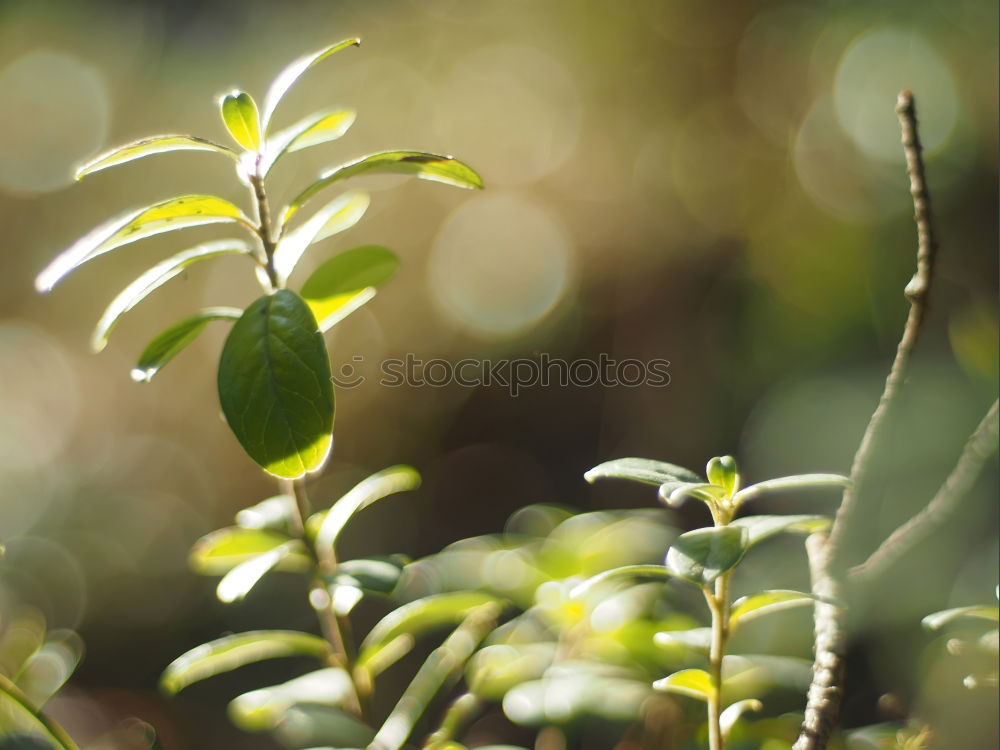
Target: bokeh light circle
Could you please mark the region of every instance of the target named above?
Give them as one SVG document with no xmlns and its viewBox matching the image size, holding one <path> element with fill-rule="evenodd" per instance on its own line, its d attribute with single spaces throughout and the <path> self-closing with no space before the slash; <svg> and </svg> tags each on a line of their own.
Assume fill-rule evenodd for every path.
<svg viewBox="0 0 1000 750">
<path fill-rule="evenodd" d="M 464 202 L 446 221 L 435 240 L 428 266 L 429 291 L 442 313 L 460 327 L 487 338 L 513 336 L 529 329 L 544 318 L 566 294 L 573 276 L 573 248 L 568 232 L 554 216 L 539 204 L 517 194 L 489 193 Z"/>
<path fill-rule="evenodd" d="M 105 79 L 96 69 L 65 53 L 47 50 L 37 50 L 19 57 L 0 72 L 0 96 L 6 115 L 0 119 L 0 189 L 15 194 L 30 194 L 47 192 L 72 184 L 75 166 L 99 149 L 105 141 L 108 126 L 109 100 Z"/>
<path fill-rule="evenodd" d="M 880 160 L 897 162 L 902 160 L 897 121 L 889 113 L 900 89 L 910 89 L 916 93 L 918 104 L 927 103 L 919 109 L 921 139 L 926 153 L 932 155 L 946 144 L 957 120 L 958 102 L 955 81 L 946 63 L 933 47 L 918 34 L 897 28 L 878 28 L 862 34 L 846 50 L 839 64 L 833 88 L 834 109 L 841 128 L 866 156 Z"/>
</svg>

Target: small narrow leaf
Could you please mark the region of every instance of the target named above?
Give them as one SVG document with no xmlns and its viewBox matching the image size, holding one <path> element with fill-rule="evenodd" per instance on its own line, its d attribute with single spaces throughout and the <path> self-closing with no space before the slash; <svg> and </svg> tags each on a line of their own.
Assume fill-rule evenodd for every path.
<svg viewBox="0 0 1000 750">
<path fill-rule="evenodd" d="M 313 66 L 337 52 L 352 46 L 359 46 L 361 39 L 351 38 L 330 45 L 310 54 L 301 57 L 295 60 L 283 69 L 271 84 L 263 100 L 262 126 L 266 133 L 275 109 L 283 97 L 294 85 L 301 76 Z"/>
<path fill-rule="evenodd" d="M 724 739 L 728 739 L 733 727 L 743 714 L 750 711 L 757 712 L 763 710 L 763 704 L 758 699 L 743 699 L 732 704 L 722 711 L 719 720 L 721 733 Z"/>
<path fill-rule="evenodd" d="M 689 499 L 693 499 L 710 504 L 725 497 L 726 491 L 724 487 L 715 484 L 707 483 L 667 482 L 660 486 L 658 493 L 659 498 L 670 507 L 679 507 Z"/>
<path fill-rule="evenodd" d="M 760 515 L 739 518 L 731 522 L 730 527 L 745 528 L 748 533 L 748 547 L 752 547 L 773 535 L 782 532 L 788 532 L 802 534 L 810 534 L 827 528 L 830 524 L 829 519 L 814 515 Z"/>
<path fill-rule="evenodd" d="M 324 172 L 318 179 L 294 198 L 286 208 L 281 221 L 283 226 L 313 196 L 335 182 L 364 173 L 391 173 L 412 175 L 419 178 L 464 188 L 479 189 L 483 187 L 482 179 L 471 167 L 449 156 L 413 151 L 388 151 L 369 155 Z"/>
<path fill-rule="evenodd" d="M 962 618 L 972 618 L 996 622 L 1000 617 L 1000 609 L 995 606 L 965 606 L 941 611 L 924 617 L 921 622 L 926 629 L 933 630 L 939 629 L 955 620 Z"/>
<path fill-rule="evenodd" d="M 732 456 L 714 457 L 709 462 L 706 469 L 706 476 L 710 483 L 724 487 L 727 496 L 731 496 L 739 490 L 739 476 L 737 463 Z"/>
<path fill-rule="evenodd" d="M 589 470 L 584 476 L 587 482 L 592 483 L 598 479 L 610 478 L 634 480 L 646 484 L 658 486 L 668 482 L 702 483 L 701 478 L 688 469 L 669 463 L 643 458 L 622 458 L 605 462 Z"/>
<path fill-rule="evenodd" d="M 280 278 L 287 279 L 307 248 L 312 244 L 351 227 L 361 219 L 369 206 L 370 198 L 368 194 L 360 191 L 349 191 L 330 202 L 299 227 L 285 235 L 278 243 L 274 256 L 274 266 Z"/>
<path fill-rule="evenodd" d="M 683 695 L 700 700 L 707 701 L 714 691 L 709 674 L 703 670 L 697 669 L 685 669 L 677 672 L 665 678 L 653 682 L 654 689 Z"/>
<path fill-rule="evenodd" d="M 654 634 L 654 641 L 658 646 L 667 647 L 677 644 L 699 651 L 708 652 L 711 646 L 712 632 L 710 627 L 701 627 L 684 630 L 664 631 Z"/>
<path fill-rule="evenodd" d="M 203 309 L 198 313 L 174 324 L 163 331 L 154 338 L 141 353 L 135 368 L 131 372 L 131 378 L 137 382 L 147 382 L 179 353 L 197 338 L 209 321 L 222 319 L 238 320 L 243 313 L 238 308 L 217 307 Z"/>
<path fill-rule="evenodd" d="M 290 526 L 294 515 L 294 498 L 289 495 L 278 495 L 261 501 L 254 505 L 239 511 L 235 518 L 237 525 L 246 529 L 272 529 L 285 532 Z"/>
<path fill-rule="evenodd" d="M 250 457 L 269 473 L 282 478 L 293 479 L 320 468 L 329 452 L 334 415 L 334 397 L 326 347 L 313 316 L 305 302 L 293 292 L 282 288 L 273 294 L 263 296 L 250 305 L 230 331 L 219 361 L 218 388 L 222 410 L 232 430 Z"/>
<path fill-rule="evenodd" d="M 664 566 L 656 565 L 631 565 L 621 567 L 603 572 L 592 577 L 574 587 L 570 592 L 571 598 L 580 598 L 585 596 L 598 586 L 610 580 L 634 578 L 650 578 L 658 580 L 665 580 L 675 575 Z"/>
<path fill-rule="evenodd" d="M 316 636 L 296 631 L 278 630 L 261 631 L 252 631 L 224 637 L 201 645 L 180 656 L 169 665 L 161 677 L 161 687 L 167 694 L 173 694 L 194 683 L 254 662 L 280 657 L 303 656 L 324 659 L 329 651 L 328 642 Z"/>
<path fill-rule="evenodd" d="M 159 263 L 144 273 L 124 289 L 112 302 L 104 312 L 96 327 L 91 339 L 91 347 L 98 352 L 104 349 L 107 344 L 109 335 L 122 316 L 155 290 L 196 262 L 226 255 L 245 254 L 250 252 L 250 246 L 241 240 L 231 239 L 205 243 L 189 249 Z"/>
<path fill-rule="evenodd" d="M 237 156 L 233 150 L 205 139 L 187 135 L 159 135 L 141 139 L 115 148 L 92 159 L 79 167 L 74 176 L 78 180 L 89 174 L 114 166 L 150 155 L 182 150 L 195 151 L 209 151 L 221 153 L 235 160 Z"/>
<path fill-rule="evenodd" d="M 374 626 L 361 645 L 357 666 L 370 669 L 379 652 L 394 641 L 398 637 L 403 635 L 416 636 L 433 629 L 462 622 L 471 612 L 486 604 L 495 603 L 499 604 L 503 601 L 486 593 L 467 591 L 432 595 L 405 604 L 387 615 Z"/>
<path fill-rule="evenodd" d="M 74 672 L 82 657 L 84 648 L 82 640 L 75 632 L 67 630 L 57 630 L 47 634 L 45 643 L 25 660 L 18 671 L 15 680 L 18 687 L 32 704 L 40 708 L 58 691 Z"/>
<path fill-rule="evenodd" d="M 286 533 L 268 529 L 250 529 L 238 527 L 228 527 L 211 532 L 194 543 L 188 561 L 193 571 L 205 575 L 222 575 L 245 563 L 273 550 L 278 549 L 292 540 Z M 303 547 L 297 560 L 293 554 L 284 558 L 285 570 L 307 570 L 310 566 L 310 561 Z"/>
<path fill-rule="evenodd" d="M 237 143 L 246 149 L 253 151 L 260 151 L 261 130 L 258 112 L 256 104 L 248 93 L 237 90 L 233 91 L 220 97 L 220 108 L 223 121 L 229 133 Z"/>
<path fill-rule="evenodd" d="M 325 579 L 328 584 L 351 586 L 364 591 L 388 596 L 392 593 L 399 581 L 407 558 L 397 555 L 388 557 L 361 558 L 338 563 L 335 574 Z"/>
<path fill-rule="evenodd" d="M 160 202 L 144 208 L 127 212 L 112 219 L 94 229 L 57 257 L 39 274 L 35 281 L 36 289 L 41 292 L 48 292 L 67 275 L 85 262 L 124 245 L 158 234 L 179 229 L 214 223 L 242 223 L 251 227 L 250 222 L 235 205 L 218 197 L 202 195 L 187 195 Z"/>
<path fill-rule="evenodd" d="M 305 551 L 303 545 L 297 540 L 291 540 L 238 565 L 231 570 L 222 578 L 217 587 L 216 593 L 219 600 L 224 603 L 232 603 L 244 599 L 253 588 L 267 573 L 273 569 L 285 558 L 294 551 Z"/>
<path fill-rule="evenodd" d="M 30 748 L 40 747 L 44 750 L 78 750 L 77 746 L 61 727 L 42 712 L 24 695 L 18 687 L 0 673 L 0 731 L 16 743 L 18 734 L 25 735 L 36 741 Z M 29 750 L 28 746 L 23 742 L 12 746 L 12 750 L 20 750 L 23 744 L 25 750 Z"/>
<path fill-rule="evenodd" d="M 841 475 L 831 474 L 808 474 L 784 477 L 768 480 L 749 486 L 735 494 L 733 499 L 738 504 L 754 499 L 768 492 L 798 489 L 806 489 L 830 487 L 843 488 L 850 486 L 850 479 Z"/>
<path fill-rule="evenodd" d="M 298 703 L 307 703 L 332 706 L 348 706 L 355 691 L 351 678 L 344 669 L 333 667 L 311 672 L 281 684 L 244 693 L 231 701 L 228 707 L 228 713 L 234 724 L 247 731 L 266 731 L 274 728 L 289 708 Z"/>
<path fill-rule="evenodd" d="M 326 331 L 373 296 L 375 288 L 389 280 L 399 267 L 399 258 L 386 248 L 375 245 L 365 245 L 341 253 L 327 260 L 312 273 L 301 288 L 301 295 L 310 307 L 319 323 L 321 330 Z"/>
<path fill-rule="evenodd" d="M 748 547 L 748 535 L 745 529 L 732 526 L 721 526 L 693 530 L 678 537 L 668 551 L 665 565 L 676 575 L 699 585 L 708 585 L 720 575 L 735 567 L 742 558 Z"/>
<path fill-rule="evenodd" d="M 342 530 L 355 513 L 379 500 L 396 493 L 417 489 L 420 485 L 420 475 L 414 468 L 397 464 L 374 474 L 363 480 L 338 500 L 329 510 L 311 517 L 307 525 L 307 532 L 315 534 L 315 547 L 322 558 L 326 551 L 333 549 Z"/>
<path fill-rule="evenodd" d="M 764 615 L 790 608 L 810 604 L 818 598 L 814 594 L 788 590 L 770 590 L 741 598 L 734 602 L 731 612 L 729 626 L 732 631 L 737 625 Z"/>
<path fill-rule="evenodd" d="M 330 110 L 310 115 L 297 123 L 267 138 L 263 149 L 260 166 L 260 174 L 264 177 L 284 154 L 293 152 L 338 139 L 348 130 L 355 120 L 356 114 L 353 110 Z"/>
</svg>

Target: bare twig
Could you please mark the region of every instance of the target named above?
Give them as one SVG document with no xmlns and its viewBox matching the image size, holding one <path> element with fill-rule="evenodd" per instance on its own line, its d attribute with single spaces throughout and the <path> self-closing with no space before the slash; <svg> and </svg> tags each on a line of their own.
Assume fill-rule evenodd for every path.
<svg viewBox="0 0 1000 750">
<path fill-rule="evenodd" d="M 904 553 L 929 536 L 931 532 L 953 514 L 960 502 L 973 486 L 987 460 L 998 448 L 998 402 L 995 401 L 989 411 L 968 440 L 956 465 L 943 484 L 925 508 L 894 531 L 869 557 L 865 562 L 850 571 L 852 582 L 865 582 L 878 577 L 896 562 Z"/>
<path fill-rule="evenodd" d="M 907 374 L 911 357 L 925 316 L 933 274 L 937 245 L 933 229 L 930 194 L 927 187 L 912 92 L 905 90 L 899 94 L 896 111 L 900 123 L 918 237 L 916 272 L 904 290 L 911 307 L 879 402 L 868 424 L 853 460 L 850 475 L 852 482 L 845 490 L 827 540 L 814 540 L 810 554 L 815 593 L 841 600 L 846 579 L 845 540 L 851 537 L 859 510 L 859 500 L 864 498 L 868 477 L 874 458 L 886 434 L 886 428 Z M 810 686 L 803 725 L 793 750 L 824 750 L 838 717 L 843 694 L 845 632 L 843 622 L 844 610 L 818 601 L 815 607 L 815 651 L 812 682 Z"/>
</svg>

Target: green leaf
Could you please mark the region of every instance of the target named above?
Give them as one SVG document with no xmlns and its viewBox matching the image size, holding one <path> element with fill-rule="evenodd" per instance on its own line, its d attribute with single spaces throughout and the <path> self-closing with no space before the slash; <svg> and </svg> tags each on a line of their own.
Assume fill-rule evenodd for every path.
<svg viewBox="0 0 1000 750">
<path fill-rule="evenodd" d="M 401 555 L 383 557 L 361 558 L 338 563 L 335 574 L 324 579 L 328 584 L 350 586 L 369 592 L 388 596 L 392 593 L 399 581 L 407 559 Z"/>
<path fill-rule="evenodd" d="M 114 166 L 150 155 L 182 150 L 195 151 L 211 151 L 221 153 L 235 160 L 239 157 L 234 151 L 226 147 L 202 138 L 188 135 L 159 135 L 141 139 L 115 148 L 96 157 L 82 165 L 76 170 L 75 177 L 78 180 L 89 174 Z"/>
<path fill-rule="evenodd" d="M 233 203 L 217 197 L 202 195 L 186 195 L 160 202 L 144 208 L 124 213 L 95 228 L 54 259 L 36 278 L 35 285 L 38 292 L 48 292 L 68 274 L 90 260 L 114 249 L 147 237 L 179 229 L 214 223 L 242 223 L 250 227 L 251 223 Z"/>
<path fill-rule="evenodd" d="M 735 494 L 734 503 L 740 504 L 758 497 L 768 492 L 796 489 L 806 489 L 830 487 L 842 488 L 849 487 L 851 483 L 849 478 L 834 474 L 808 474 L 784 477 L 768 480 L 749 486 Z"/>
<path fill-rule="evenodd" d="M 587 482 L 592 483 L 598 479 L 611 478 L 634 480 L 646 484 L 658 486 L 668 482 L 682 482 L 699 483 L 703 481 L 695 473 L 685 468 L 669 463 L 643 458 L 621 458 L 602 463 L 588 471 L 584 476 Z"/>
<path fill-rule="evenodd" d="M 416 636 L 433 629 L 462 622 L 473 610 L 490 603 L 502 603 L 502 600 L 485 593 L 468 591 L 431 595 L 403 605 L 387 615 L 374 626 L 361 645 L 358 660 L 358 667 L 370 667 L 374 658 L 378 656 L 379 652 L 400 635 Z"/>
<path fill-rule="evenodd" d="M 678 537 L 668 551 L 666 558 L 666 566 L 675 574 L 689 581 L 704 586 L 709 584 L 722 574 L 736 566 L 749 547 L 747 530 L 731 526 L 721 526 L 693 530 Z"/>
<path fill-rule="evenodd" d="M 0 674 L 0 733 L 15 736 L 20 733 L 28 735 L 35 741 L 31 747 L 32 750 L 78 750 L 77 746 L 61 727 L 43 713 L 11 682 L 4 676 Z"/>
<path fill-rule="evenodd" d="M 299 227 L 288 233 L 278 242 L 274 255 L 274 266 L 280 278 L 286 279 L 290 276 L 306 249 L 311 245 L 334 234 L 350 228 L 362 218 L 370 203 L 369 194 L 359 191 L 348 191 L 326 205 Z"/>
<path fill-rule="evenodd" d="M 826 529 L 830 524 L 830 520 L 822 516 L 810 515 L 760 515 L 738 518 L 731 522 L 730 527 L 745 528 L 748 533 L 748 547 L 752 547 L 773 535 L 782 532 L 809 534 Z"/>
<path fill-rule="evenodd" d="M 683 695 L 700 700 L 707 701 L 714 691 L 710 675 L 702 669 L 685 669 L 674 673 L 653 683 L 654 689 Z"/>
<path fill-rule="evenodd" d="M 285 532 L 291 525 L 294 515 L 294 498 L 289 495 L 278 495 L 264 500 L 254 505 L 239 511 L 235 518 L 237 525 L 246 529 L 272 529 Z"/>
<path fill-rule="evenodd" d="M 243 311 L 237 308 L 215 307 L 205 309 L 170 326 L 155 337 L 146 347 L 140 355 L 136 366 L 131 372 L 131 378 L 137 382 L 150 382 L 154 375 L 197 338 L 209 321 L 222 319 L 238 321 Z"/>
<path fill-rule="evenodd" d="M 220 108 L 223 121 L 229 133 L 237 143 L 246 149 L 253 151 L 259 151 L 261 142 L 261 127 L 257 107 L 252 97 L 245 92 L 234 90 L 220 98 Z"/>
<path fill-rule="evenodd" d="M 726 497 L 726 489 L 716 484 L 709 483 L 667 482 L 660 486 L 658 493 L 659 498 L 670 507 L 679 507 L 690 498 L 709 504 Z"/>
<path fill-rule="evenodd" d="M 313 311 L 322 331 L 328 330 L 334 325 L 374 296 L 375 288 L 389 280 L 399 267 L 399 258 L 386 248 L 375 245 L 365 245 L 338 254 L 323 263 L 308 278 L 301 288 L 301 295 Z"/>
<path fill-rule="evenodd" d="M 700 627 L 683 630 L 678 630 L 657 632 L 654 636 L 654 641 L 657 645 L 668 647 L 677 644 L 696 650 L 708 652 L 711 645 L 712 632 L 710 627 Z"/>
<path fill-rule="evenodd" d="M 263 113 L 262 118 L 263 128 L 266 133 L 275 109 L 283 97 L 294 85 L 301 76 L 313 66 L 339 51 L 350 47 L 359 45 L 361 40 L 357 38 L 351 38 L 332 44 L 317 51 L 303 56 L 295 60 L 283 69 L 271 84 L 263 100 Z"/>
<path fill-rule="evenodd" d="M 596 587 L 608 581 L 623 578 L 651 578 L 659 580 L 665 580 L 675 575 L 664 566 L 656 565 L 630 565 L 602 572 L 575 586 L 570 592 L 571 598 L 579 598 L 585 596 Z"/>
<path fill-rule="evenodd" d="M 417 489 L 421 482 L 419 473 L 410 466 L 398 465 L 382 470 L 364 479 L 343 496 L 328 510 L 313 515 L 307 522 L 307 533 L 315 538 L 315 546 L 322 559 L 324 551 L 333 549 L 342 530 L 354 514 L 379 500 L 396 493 Z"/>
<path fill-rule="evenodd" d="M 168 281 L 181 273 L 189 266 L 198 261 L 226 255 L 247 254 L 251 252 L 249 245 L 241 240 L 229 239 L 201 244 L 177 254 L 159 263 L 141 275 L 124 289 L 110 304 L 101 317 L 91 338 L 92 349 L 97 352 L 103 350 L 107 344 L 109 335 L 122 316 L 151 293 Z"/>
<path fill-rule="evenodd" d="M 923 627 L 930 630 L 937 630 L 959 618 L 968 618 L 981 619 L 996 622 L 1000 617 L 1000 609 L 995 606 L 966 606 L 946 610 L 931 614 L 921 620 Z"/>
<path fill-rule="evenodd" d="M 303 656 L 323 659 L 329 654 L 329 646 L 325 640 L 316 636 L 296 631 L 278 630 L 263 630 L 246 632 L 228 636 L 200 645 L 174 660 L 161 675 L 161 687 L 167 694 L 174 694 L 189 685 L 212 676 L 227 672 L 251 663 L 274 658 L 297 656 Z"/>
<path fill-rule="evenodd" d="M 231 701 L 228 707 L 228 715 L 236 726 L 247 731 L 264 731 L 273 729 L 292 706 L 299 703 L 307 703 L 332 706 L 347 706 L 354 695 L 354 687 L 350 676 L 344 669 L 333 667 L 311 672 L 281 684 L 244 693 Z"/>
<path fill-rule="evenodd" d="M 763 709 L 763 705 L 760 700 L 752 699 L 745 699 L 736 702 L 730 705 L 722 711 L 719 720 L 721 733 L 724 739 L 728 739 L 733 727 L 743 714 L 749 711 L 759 712 Z"/>
<path fill-rule="evenodd" d="M 355 120 L 356 114 L 353 110 L 329 110 L 311 115 L 268 138 L 264 145 L 260 166 L 260 174 L 264 177 L 284 154 L 293 152 L 338 139 L 348 130 Z"/>
<path fill-rule="evenodd" d="M 267 529 L 250 529 L 238 527 L 228 527 L 211 532 L 194 543 L 188 561 L 193 571 L 205 575 L 222 575 L 245 563 L 286 544 L 292 540 L 287 534 Z M 291 555 L 283 559 L 281 569 L 293 571 L 307 570 L 310 566 L 310 560 L 303 548 L 300 556 Z"/>
<path fill-rule="evenodd" d="M 240 564 L 233 568 L 222 578 L 217 587 L 217 598 L 224 603 L 232 603 L 244 599 L 261 578 L 277 566 L 292 553 L 297 551 L 304 552 L 305 548 L 299 540 L 291 540 Z"/>
<path fill-rule="evenodd" d="M 285 479 L 294 479 L 319 468 L 329 453 L 334 415 L 334 400 L 329 361 L 324 341 L 313 316 L 305 302 L 294 292 L 282 288 L 253 302 L 233 327 L 225 343 L 219 362 L 218 387 L 222 410 L 232 430 L 250 457 L 269 473 Z"/>
<path fill-rule="evenodd" d="M 726 496 L 732 496 L 739 488 L 739 475 L 737 461 L 731 456 L 713 457 L 708 463 L 706 470 L 706 476 L 710 483 L 723 487 L 726 492 Z"/>
<path fill-rule="evenodd" d="M 296 704 L 287 709 L 282 719 L 272 731 L 281 748 L 303 748 L 307 747 L 311 750 L 343 750 L 367 748 L 374 737 L 374 731 L 353 714 L 338 707 L 305 702 Z"/>
<path fill-rule="evenodd" d="M 735 629 L 738 624 L 751 620 L 763 615 L 790 608 L 810 604 L 819 598 L 812 594 L 790 590 L 769 590 L 738 599 L 733 605 L 730 616 L 730 630 Z"/>
<path fill-rule="evenodd" d="M 18 671 L 15 680 L 18 687 L 33 706 L 42 707 L 62 686 L 74 672 L 82 657 L 84 648 L 82 640 L 77 634 L 69 630 L 59 630 L 48 633 L 44 644 L 27 658 Z"/>
<path fill-rule="evenodd" d="M 449 156 L 413 151 L 386 151 L 365 156 L 322 173 L 318 179 L 294 198 L 286 208 L 280 222 L 284 226 L 298 210 L 314 195 L 335 182 L 364 173 L 391 173 L 412 175 L 419 178 L 464 188 L 479 189 L 483 187 L 482 179 L 471 167 Z"/>
</svg>

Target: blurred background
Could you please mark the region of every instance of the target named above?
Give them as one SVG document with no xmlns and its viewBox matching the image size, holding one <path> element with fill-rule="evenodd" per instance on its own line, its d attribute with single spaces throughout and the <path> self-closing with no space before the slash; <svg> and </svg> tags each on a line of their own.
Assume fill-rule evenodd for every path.
<svg viewBox="0 0 1000 750">
<path fill-rule="evenodd" d="M 931 497 L 997 391 L 997 178 L 998 8 L 993 0 L 851 2 L 515 0 L 301 0 L 292 4 L 225 0 L 1 0 L 0 19 L 0 215 L 5 263 L 0 279 L 0 534 L 8 550 L 0 571 L 0 622 L 9 641 L 19 616 L 79 631 L 88 649 L 82 668 L 52 709 L 81 741 L 92 741 L 130 715 L 154 724 L 167 748 L 276 748 L 269 738 L 241 735 L 224 717 L 227 698 L 271 675 L 265 666 L 209 683 L 171 701 L 158 696 L 155 680 L 171 658 L 205 639 L 250 627 L 313 627 L 300 582 L 278 574 L 241 605 L 225 608 L 213 599 L 214 583 L 187 571 L 186 554 L 195 539 L 274 491 L 274 485 L 246 458 L 218 412 L 214 370 L 226 326 L 212 327 L 148 386 L 128 377 L 138 353 L 161 328 L 205 305 L 245 305 L 260 293 L 252 273 L 239 261 L 225 258 L 190 270 L 127 315 L 101 355 L 88 352 L 89 333 L 111 297 L 155 260 L 218 234 L 210 227 L 139 242 L 89 264 L 45 298 L 35 294 L 32 278 L 60 251 L 113 213 L 185 193 L 214 193 L 251 208 L 227 161 L 197 153 L 153 157 L 73 183 L 74 166 L 105 148 L 154 133 L 190 133 L 225 141 L 214 96 L 236 85 L 260 96 L 277 70 L 297 56 L 351 35 L 365 40 L 311 71 L 278 110 L 282 126 L 324 106 L 354 107 L 359 119 L 343 140 L 285 158 L 270 180 L 272 200 L 288 199 L 325 167 L 383 148 L 410 148 L 455 154 L 482 173 L 488 189 L 475 194 L 400 176 L 357 179 L 374 198 L 364 221 L 311 250 L 298 276 L 342 248 L 383 243 L 404 259 L 399 276 L 330 335 L 334 369 L 353 362 L 367 381 L 340 391 L 333 460 L 310 488 L 317 503 L 327 503 L 361 477 L 395 462 L 413 464 L 426 478 L 421 491 L 378 505 L 357 518 L 344 553 L 426 555 L 461 537 L 499 531 L 510 512 L 529 503 L 559 503 L 580 511 L 653 507 L 653 492 L 624 485 L 587 486 L 581 474 L 600 461 L 629 454 L 668 460 L 699 471 L 712 455 L 737 455 L 749 480 L 806 471 L 845 471 L 883 382 L 907 308 L 901 292 L 914 267 L 915 232 L 894 107 L 899 88 L 915 91 L 942 249 L 933 306 L 882 478 L 886 493 L 857 547 L 863 553 Z M 951 523 L 877 587 L 859 629 L 845 722 L 852 727 L 916 712 L 970 726 L 969 735 L 995 747 L 995 698 L 973 698 L 940 674 L 941 643 L 919 632 L 919 617 L 943 607 L 991 601 L 998 574 L 995 466 Z M 380 362 L 410 353 L 419 358 L 599 357 L 670 360 L 667 387 L 529 387 L 513 398 L 504 386 L 386 388 L 377 383 Z M 824 512 L 829 496 L 777 499 L 757 512 Z M 773 554 L 803 571 L 802 550 L 793 545 Z M 696 508 L 677 523 L 704 524 Z M 361 609 L 359 630 L 379 613 Z"/>
</svg>

